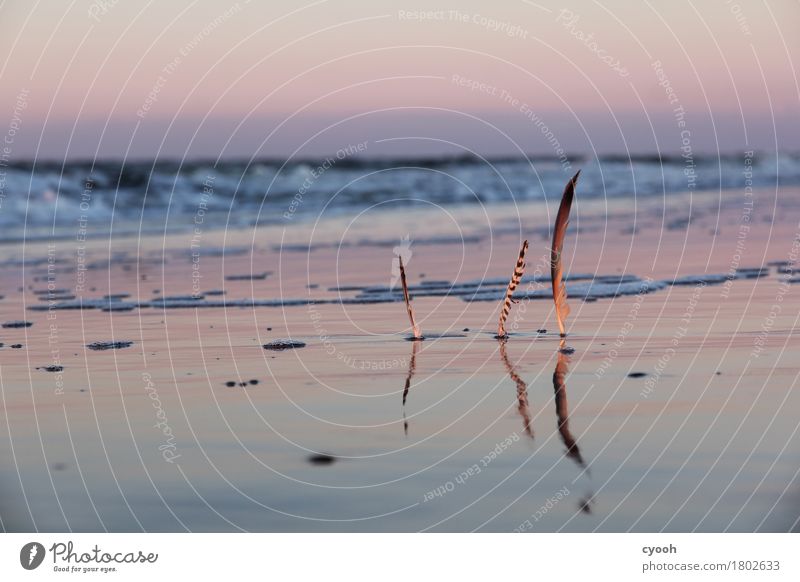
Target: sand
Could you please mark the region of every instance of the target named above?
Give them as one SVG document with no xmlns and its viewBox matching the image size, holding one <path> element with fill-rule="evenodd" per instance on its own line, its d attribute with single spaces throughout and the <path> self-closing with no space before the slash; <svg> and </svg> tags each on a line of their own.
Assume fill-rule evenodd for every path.
<svg viewBox="0 0 800 582">
<path fill-rule="evenodd" d="M 224 232 L 193 234 L 6 244 L 0 250 L 0 321 L 31 321 L 33 326 L 2 329 L 0 356 L 0 518 L 6 531 L 778 531 L 797 530 L 800 516 L 798 350 L 799 287 L 778 267 L 797 253 L 798 191 L 758 192 L 751 212 L 741 191 L 635 201 L 581 201 L 580 184 L 564 255 L 568 273 L 587 274 L 601 281 L 628 274 L 624 295 L 595 298 L 576 285 L 566 343 L 575 353 L 561 354 L 557 329 L 546 281 L 519 286 L 532 295 L 512 308 L 505 345 L 494 339 L 500 300 L 471 301 L 472 295 L 418 296 L 412 303 L 426 342 L 410 342 L 405 306 L 384 292 L 386 302 L 360 303 L 365 287 L 390 285 L 393 247 L 409 233 L 413 256 L 406 266 L 411 289 L 510 277 L 522 238 L 530 239 L 527 274 L 547 273 L 548 226 L 556 208 L 538 204 L 397 211 Z M 306 346 L 265 351 L 264 343 L 292 339 Z M 92 342 L 133 342 L 117 349 L 89 350 Z"/>
</svg>

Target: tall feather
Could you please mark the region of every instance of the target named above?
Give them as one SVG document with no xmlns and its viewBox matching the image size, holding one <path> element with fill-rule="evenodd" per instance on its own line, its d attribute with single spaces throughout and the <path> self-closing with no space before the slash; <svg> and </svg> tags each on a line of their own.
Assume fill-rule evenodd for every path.
<svg viewBox="0 0 800 582">
<path fill-rule="evenodd" d="M 408 313 L 413 333 L 413 339 L 422 339 L 419 327 L 415 321 L 413 310 L 411 306 L 407 282 L 402 257 L 398 255 L 401 281 L 402 285 L 404 298 Z"/>
<path fill-rule="evenodd" d="M 572 179 L 566 185 L 556 218 L 551 249 L 551 280 L 556 313 L 561 337 L 566 337 L 566 330 L 565 323 L 570 311 L 567 301 L 566 289 L 563 283 L 563 268 L 562 257 L 563 245 L 569 221 L 569 215 L 574 196 L 575 186 L 581 171 L 578 171 Z"/>
<path fill-rule="evenodd" d="M 497 337 L 504 338 L 508 335 L 505 329 L 505 323 L 509 315 L 513 298 L 513 294 L 517 287 L 524 273 L 525 267 L 525 262 L 524 258 L 528 247 L 528 241 L 525 239 L 520 250 L 518 260 L 511 278 L 509 282 L 501 311 L 499 319 Z"/>
</svg>

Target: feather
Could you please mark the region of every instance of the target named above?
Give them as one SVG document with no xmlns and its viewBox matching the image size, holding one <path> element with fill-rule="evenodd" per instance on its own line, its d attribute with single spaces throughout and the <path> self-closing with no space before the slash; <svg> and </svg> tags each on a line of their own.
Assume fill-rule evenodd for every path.
<svg viewBox="0 0 800 582">
<path fill-rule="evenodd" d="M 520 250 L 518 260 L 511 278 L 509 282 L 504 300 L 499 319 L 498 327 L 497 338 L 504 338 L 508 335 L 505 329 L 505 323 L 509 315 L 513 298 L 513 294 L 517 287 L 524 273 L 525 267 L 525 262 L 524 258 L 528 247 L 528 241 L 525 239 Z"/>
<path fill-rule="evenodd" d="M 567 301 L 566 289 L 563 283 L 563 270 L 562 257 L 563 245 L 569 221 L 569 216 L 574 194 L 575 186 L 581 171 L 578 171 L 572 179 L 566 185 L 556 218 L 551 249 L 551 280 L 556 313 L 561 337 L 566 337 L 566 330 L 565 323 L 570 311 Z"/>
<path fill-rule="evenodd" d="M 400 276 L 403 290 L 403 294 L 409 317 L 413 334 L 413 339 L 423 339 L 421 335 L 419 326 L 416 324 L 412 307 L 411 306 L 407 282 L 402 257 L 398 256 L 399 262 Z"/>
</svg>

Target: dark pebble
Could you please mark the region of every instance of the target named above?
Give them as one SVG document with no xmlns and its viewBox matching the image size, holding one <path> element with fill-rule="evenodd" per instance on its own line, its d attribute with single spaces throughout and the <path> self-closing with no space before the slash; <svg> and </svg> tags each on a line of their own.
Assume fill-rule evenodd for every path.
<svg viewBox="0 0 800 582">
<path fill-rule="evenodd" d="M 263 345 L 263 349 L 274 350 L 281 350 L 301 348 L 306 346 L 305 342 L 294 340 L 283 339 L 279 340 L 276 340 Z"/>
<path fill-rule="evenodd" d="M 125 348 L 129 347 L 133 345 L 133 341 L 98 341 L 87 345 L 86 347 L 92 350 L 99 351 L 109 350 L 116 349 Z"/>
<path fill-rule="evenodd" d="M 254 385 L 255 385 L 259 384 L 259 380 L 255 379 L 251 379 L 250 381 L 249 379 L 249 384 Z"/>
<path fill-rule="evenodd" d="M 543 334 L 547 333 L 547 330 L 545 329 L 536 329 L 537 333 Z"/>
<path fill-rule="evenodd" d="M 464 332 L 468 332 L 471 330 L 468 328 L 463 328 L 462 332 L 463 331 Z"/>
<path fill-rule="evenodd" d="M 36 368 L 39 370 L 43 370 L 49 372 L 60 372 L 64 370 L 63 366 L 57 365 L 50 365 L 44 367 Z"/>
<path fill-rule="evenodd" d="M 628 374 L 629 379 L 630 378 L 639 378 L 646 377 L 648 373 L 640 372 L 632 372 Z"/>
<path fill-rule="evenodd" d="M 21 344 L 12 344 L 10 347 L 13 349 L 19 349 L 23 347 L 23 345 Z"/>
<path fill-rule="evenodd" d="M 225 386 L 230 387 L 234 387 L 236 384 L 236 382 L 234 381 L 227 381 L 226 383 L 225 381 Z"/>
<path fill-rule="evenodd" d="M 316 465 L 331 465 L 336 461 L 336 457 L 326 454 L 317 454 L 309 456 L 308 460 L 311 464 Z"/>
<path fill-rule="evenodd" d="M 32 322 L 24 321 L 10 321 L 2 324 L 2 328 L 23 328 L 30 327 L 34 324 Z"/>
<path fill-rule="evenodd" d="M 575 353 L 575 348 L 568 346 L 565 347 L 560 349 L 559 348 L 559 352 L 566 355 L 570 355 Z"/>
</svg>

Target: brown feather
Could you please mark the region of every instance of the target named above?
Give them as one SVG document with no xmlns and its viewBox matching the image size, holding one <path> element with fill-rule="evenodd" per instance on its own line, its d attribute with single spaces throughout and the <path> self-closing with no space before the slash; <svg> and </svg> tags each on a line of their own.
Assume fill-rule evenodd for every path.
<svg viewBox="0 0 800 582">
<path fill-rule="evenodd" d="M 556 218 L 551 249 L 551 280 L 556 313 L 561 336 L 566 337 L 566 330 L 565 323 L 570 311 L 567 301 L 566 289 L 563 283 L 563 274 L 562 251 L 569 220 L 569 216 L 574 196 L 575 187 L 580 171 L 578 171 L 572 179 L 566 185 Z"/>
<path fill-rule="evenodd" d="M 513 294 L 517 287 L 524 273 L 525 267 L 524 257 L 528 248 L 528 241 L 525 239 L 520 250 L 518 260 L 516 264 L 515 269 L 509 282 L 502 306 L 499 319 L 497 337 L 501 338 L 508 337 L 505 328 L 505 323 L 509 314 L 513 300 Z"/>
<path fill-rule="evenodd" d="M 414 339 L 422 339 L 419 326 L 416 324 L 412 307 L 411 306 L 407 282 L 402 257 L 398 256 L 401 281 L 402 285 L 404 298 L 411 324 Z"/>
</svg>

